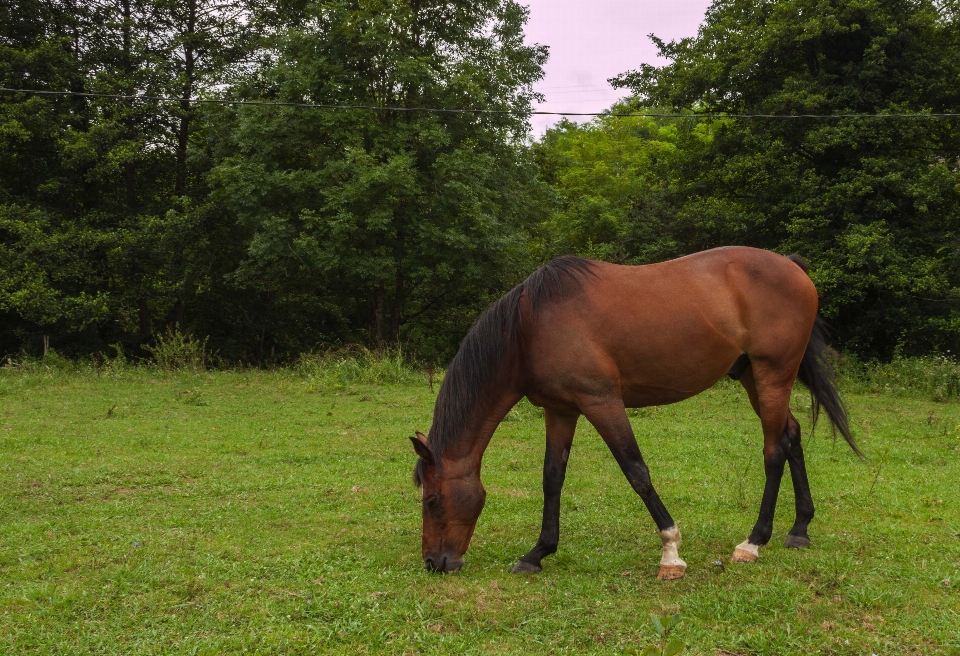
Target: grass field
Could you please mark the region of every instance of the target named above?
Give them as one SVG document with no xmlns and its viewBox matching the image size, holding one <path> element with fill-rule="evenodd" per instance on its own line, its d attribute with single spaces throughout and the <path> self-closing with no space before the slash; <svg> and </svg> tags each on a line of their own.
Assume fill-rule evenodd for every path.
<svg viewBox="0 0 960 656">
<path fill-rule="evenodd" d="M 290 371 L 165 374 L 130 369 L 111 373 L 0 373 L 0 653 L 99 654 L 335 653 L 618 654 L 656 639 L 648 614 L 680 612 L 684 618 L 676 632 L 693 654 L 960 654 L 960 404 L 887 396 L 848 396 L 853 425 L 869 460 L 862 463 L 824 427 L 810 439 L 806 391 L 796 390 L 793 408 L 804 424 L 809 474 L 817 509 L 810 550 L 789 551 L 780 546 L 793 518 L 792 488 L 786 473 L 773 540 L 755 565 L 731 565 L 728 557 L 755 522 L 763 481 L 759 425 L 739 387 L 727 382 L 686 403 L 632 413 L 635 430 L 661 496 L 683 531 L 687 576 L 675 582 L 656 581 L 660 544 L 652 521 L 592 429 L 581 421 L 564 492 L 560 550 L 537 576 L 512 576 L 507 571 L 536 541 L 540 521 L 543 426 L 538 409 L 523 404 L 500 426 L 483 463 L 488 499 L 462 573 L 444 576 L 425 573 L 419 553 L 419 492 L 409 483 L 414 457 L 406 436 L 429 427 L 433 397 L 425 381 L 397 385 L 334 385 Z"/>
</svg>

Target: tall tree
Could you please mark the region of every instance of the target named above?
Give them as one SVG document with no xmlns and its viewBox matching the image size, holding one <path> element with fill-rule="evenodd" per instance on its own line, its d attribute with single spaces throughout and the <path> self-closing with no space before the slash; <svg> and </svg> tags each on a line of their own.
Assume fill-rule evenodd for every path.
<svg viewBox="0 0 960 656">
<path fill-rule="evenodd" d="M 56 97 L 10 94 L 0 97 L 6 139 L 0 143 L 0 253 L 0 309 L 9 314 L 0 330 L 12 345 L 32 334 L 52 332 L 84 349 L 97 349 L 105 341 L 150 337 L 154 315 L 183 324 L 185 303 L 209 285 L 210 278 L 224 275 L 210 266 L 208 242 L 229 235 L 220 222 L 208 223 L 217 214 L 196 209 L 208 191 L 202 184 L 209 160 L 204 156 L 203 127 L 193 124 L 193 98 L 229 80 L 257 47 L 259 22 L 246 0 L 92 0 L 80 4 L 69 0 L 20 0 L 0 10 L 0 73 L 5 87 L 99 94 L 92 96 Z M 183 97 L 176 105 L 161 101 L 115 98 L 110 94 Z"/>
<path fill-rule="evenodd" d="M 300 28 L 286 32 L 278 42 L 276 62 L 262 68 L 251 83 L 236 87 L 238 97 L 384 108 L 378 111 L 248 107 L 220 112 L 219 165 L 212 171 L 216 201 L 232 209 L 251 236 L 248 254 L 234 275 L 238 284 L 257 293 L 263 305 L 255 333 L 261 352 L 269 339 L 289 349 L 322 337 L 377 344 L 405 339 L 446 349 L 469 324 L 478 308 L 516 279 L 528 259 L 524 230 L 536 218 L 538 185 L 522 142 L 527 133 L 533 82 L 541 77 L 545 50 L 524 45 L 522 29 L 527 11 L 513 0 L 355 0 L 310 2 Z M 442 114 L 416 108 L 453 110 Z"/>
<path fill-rule="evenodd" d="M 677 124 L 646 117 L 626 117 L 606 115 L 584 125 L 563 121 L 548 131 L 534 147 L 541 174 L 556 192 L 556 205 L 544 227 L 545 249 L 551 256 L 572 252 L 609 261 L 638 264 L 660 261 L 681 255 L 686 244 L 681 226 L 675 221 L 673 200 L 675 189 L 672 166 L 677 156 Z M 615 105 L 610 110 L 614 114 L 630 111 L 631 105 Z"/>
<path fill-rule="evenodd" d="M 0 93 L 0 250 L 0 340 L 5 350 L 52 332 L 84 330 L 106 316 L 105 295 L 101 290 L 110 240 L 87 215 L 98 206 L 102 188 L 88 179 L 96 169 L 84 148 L 77 148 L 73 136 L 87 131 L 96 118 L 85 102 L 75 97 L 42 97 L 26 94 Z M 83 91 L 85 78 L 83 55 L 86 49 L 85 28 L 90 23 L 90 11 L 73 3 L 23 0 L 2 4 L 0 17 L 0 84 L 6 88 Z"/>
</svg>

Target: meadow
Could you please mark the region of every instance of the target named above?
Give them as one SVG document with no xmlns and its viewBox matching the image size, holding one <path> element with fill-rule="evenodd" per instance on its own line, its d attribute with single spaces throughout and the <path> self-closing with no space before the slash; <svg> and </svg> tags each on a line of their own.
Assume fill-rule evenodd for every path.
<svg viewBox="0 0 960 656">
<path fill-rule="evenodd" d="M 688 646 L 684 654 L 960 654 L 960 402 L 950 395 L 861 385 L 846 392 L 853 428 L 869 459 L 861 461 L 822 424 L 811 437 L 807 391 L 796 389 L 793 409 L 803 424 L 809 473 L 817 511 L 810 550 L 786 550 L 781 543 L 793 519 L 793 490 L 785 473 L 773 540 L 753 565 L 733 565 L 728 558 L 755 522 L 763 484 L 760 429 L 740 386 L 727 381 L 683 404 L 630 412 L 632 422 L 661 496 L 681 527 L 688 575 L 679 581 L 658 582 L 659 540 L 652 521 L 593 429 L 582 420 L 575 440 L 562 502 L 560 550 L 537 576 L 515 576 L 507 571 L 536 541 L 541 514 L 542 413 L 524 401 L 493 436 L 482 474 L 489 495 L 462 572 L 452 575 L 427 574 L 420 558 L 420 495 L 410 482 L 414 457 L 407 436 L 429 427 L 435 393 L 422 373 L 359 377 L 345 364 L 321 359 L 306 367 L 268 371 L 166 372 L 122 366 L 69 371 L 42 367 L 0 370 L 0 653 L 59 654 L 448 654 L 620 654 L 656 641 L 650 613 L 683 615 L 675 634 Z"/>
</svg>

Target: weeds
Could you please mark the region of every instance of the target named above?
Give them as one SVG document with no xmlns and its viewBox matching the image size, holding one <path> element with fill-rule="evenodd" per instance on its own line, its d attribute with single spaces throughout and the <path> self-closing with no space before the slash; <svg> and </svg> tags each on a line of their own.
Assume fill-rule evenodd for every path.
<svg viewBox="0 0 960 656">
<path fill-rule="evenodd" d="M 107 355 L 103 356 L 101 363 L 98 369 L 98 373 L 117 376 L 128 370 L 131 366 L 121 344 L 117 343 L 110 346 L 115 352 L 115 356 L 111 358 Z"/>
<path fill-rule="evenodd" d="M 353 384 L 381 384 L 424 383 L 424 375 L 414 367 L 404 355 L 401 347 L 376 352 L 360 346 L 352 346 L 320 353 L 302 355 L 293 370 L 309 379 L 308 388 L 313 391 L 321 388 L 343 386 Z"/>
<path fill-rule="evenodd" d="M 203 397 L 202 391 L 198 388 L 192 388 L 190 389 L 182 390 L 176 394 L 176 400 L 183 405 L 198 406 L 203 406 L 207 405 Z"/>
<path fill-rule="evenodd" d="M 841 391 L 874 394 L 888 394 L 894 396 L 923 396 L 935 401 L 943 401 L 960 397 L 960 364 L 951 356 L 931 356 L 906 358 L 897 357 L 887 364 L 874 361 L 862 362 L 850 357 L 840 357 L 837 361 L 837 370 Z"/>
<path fill-rule="evenodd" d="M 166 333 L 158 335 L 153 346 L 145 345 L 144 349 L 151 353 L 157 366 L 163 371 L 188 371 L 192 372 L 205 371 L 208 365 L 212 363 L 213 355 L 207 352 L 206 346 L 208 339 L 198 340 L 191 335 L 182 333 L 178 330 L 170 329 Z"/>
<path fill-rule="evenodd" d="M 639 656 L 675 656 L 685 650 L 685 644 L 677 638 L 670 635 L 682 618 L 678 615 L 670 615 L 662 616 L 651 614 L 651 620 L 659 637 L 659 643 L 655 645 L 649 645 L 641 650 L 630 648 L 625 653 Z"/>
</svg>

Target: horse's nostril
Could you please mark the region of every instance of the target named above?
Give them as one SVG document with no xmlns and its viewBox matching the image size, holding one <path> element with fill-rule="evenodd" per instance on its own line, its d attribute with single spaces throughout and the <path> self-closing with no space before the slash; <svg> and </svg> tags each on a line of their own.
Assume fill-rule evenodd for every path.
<svg viewBox="0 0 960 656">
<path fill-rule="evenodd" d="M 448 571 L 446 569 L 447 558 L 448 557 L 444 556 L 441 562 L 439 569 L 440 571 L 444 572 Z"/>
</svg>

